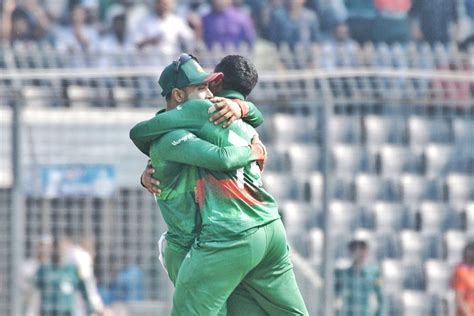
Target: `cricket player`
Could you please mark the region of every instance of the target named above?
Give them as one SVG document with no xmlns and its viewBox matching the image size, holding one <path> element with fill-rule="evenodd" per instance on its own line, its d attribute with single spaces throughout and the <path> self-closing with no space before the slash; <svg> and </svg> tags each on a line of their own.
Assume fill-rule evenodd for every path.
<svg viewBox="0 0 474 316">
<path fill-rule="evenodd" d="M 174 284 L 182 261 L 190 249 L 200 229 L 200 215 L 195 202 L 194 191 L 196 182 L 198 178 L 197 166 L 215 170 L 227 170 L 240 168 L 255 160 L 261 160 L 265 158 L 264 146 L 257 139 L 249 146 L 238 146 L 218 147 L 196 137 L 187 130 L 175 130 L 159 140 L 156 145 L 160 153 L 159 157 L 152 157 L 157 176 L 162 180 L 162 191 L 156 198 L 168 228 L 166 236 L 167 243 L 162 259 L 161 242 L 160 238 L 160 260 L 164 266 L 171 280 Z M 202 68 L 197 64 L 192 63 L 179 70 L 184 73 L 187 80 L 184 88 L 173 91 L 177 94 L 175 98 L 181 101 L 192 99 L 205 99 L 211 97 L 212 93 L 207 89 L 207 81 L 215 79 L 219 79 L 222 74 L 209 75 L 202 72 Z M 242 290 L 239 295 L 239 305 L 245 304 L 252 315 L 266 315 L 251 297 Z M 256 109 L 251 111 L 253 104 L 244 105 L 249 114 L 245 119 L 252 123 L 261 123 L 263 119 L 260 112 Z M 225 105 L 232 104 L 222 99 L 214 99 L 217 108 L 221 108 Z M 237 113 L 228 117 L 235 117 L 243 112 L 235 102 L 233 111 Z M 179 103 L 172 103 L 168 97 L 167 111 L 173 108 Z M 226 311 L 224 307 L 220 314 L 225 315 Z M 222 113 L 222 118 L 226 120 L 226 113 Z M 190 58 L 186 54 L 184 58 Z M 176 70 L 169 68 L 171 72 Z"/>
<path fill-rule="evenodd" d="M 198 168 L 200 178 L 196 185 L 196 198 L 200 211 L 202 222 L 200 234 L 190 251 L 186 256 L 179 270 L 173 302 L 172 315 L 216 315 L 240 283 L 269 315 L 308 315 L 307 311 L 296 283 L 292 266 L 289 257 L 285 232 L 274 200 L 262 187 L 259 168 L 255 162 L 232 172 L 219 172 Z M 256 132 L 251 126 L 239 120 L 226 129 L 217 126 L 208 121 L 208 112 L 212 104 L 205 101 L 192 100 L 178 106 L 175 110 L 159 115 L 152 119 L 138 124 L 131 130 L 130 136 L 134 142 L 142 151 L 146 151 L 154 140 L 178 128 L 185 128 L 199 136 L 220 146 L 248 144 Z M 171 65 L 163 72 L 160 82 L 164 93 L 171 87 L 179 86 L 179 79 L 175 79 L 168 70 Z M 171 98 L 179 104 L 178 94 L 172 94 Z M 153 144 L 150 152 L 153 160 L 155 153 Z M 155 156 L 159 157 L 161 153 L 158 149 Z"/>
</svg>

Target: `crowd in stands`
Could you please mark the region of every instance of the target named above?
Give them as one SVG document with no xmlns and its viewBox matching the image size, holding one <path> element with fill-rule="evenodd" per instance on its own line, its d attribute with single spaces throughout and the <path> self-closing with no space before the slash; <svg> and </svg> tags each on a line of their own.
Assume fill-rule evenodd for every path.
<svg viewBox="0 0 474 316">
<path fill-rule="evenodd" d="M 472 41 L 473 26 L 460 32 L 460 14 L 474 26 L 474 0 L 464 0 L 462 7 L 457 0 L 245 0 L 145 0 L 141 1 L 125 0 L 0 0 L 1 15 L 0 36 L 3 42 L 34 41 L 50 43 L 62 51 L 80 50 L 90 52 L 118 53 L 154 49 L 168 56 L 175 56 L 181 51 L 201 47 L 211 48 L 217 45 L 223 47 L 246 45 L 252 47 L 263 40 L 278 45 L 287 45 L 291 48 L 300 43 L 304 44 L 325 41 L 343 42 L 350 41 L 361 43 L 369 42 L 401 43 L 409 41 L 425 41 L 429 44 L 468 41 Z"/>
</svg>

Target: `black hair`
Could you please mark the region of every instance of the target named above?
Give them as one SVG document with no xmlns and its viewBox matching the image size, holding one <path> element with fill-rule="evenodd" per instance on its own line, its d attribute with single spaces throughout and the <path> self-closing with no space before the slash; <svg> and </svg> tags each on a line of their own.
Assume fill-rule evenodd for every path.
<svg viewBox="0 0 474 316">
<path fill-rule="evenodd" d="M 368 243 L 366 241 L 362 240 L 352 240 L 349 244 L 349 249 L 350 251 L 354 251 L 356 249 L 367 249 L 368 247 Z"/>
<path fill-rule="evenodd" d="M 223 84 L 223 90 L 234 90 L 239 92 L 245 96 L 245 97 L 249 95 L 257 83 L 258 79 L 258 74 L 254 65 L 245 57 L 238 55 L 228 55 L 221 60 L 215 67 L 214 71 L 224 73 Z"/>
</svg>

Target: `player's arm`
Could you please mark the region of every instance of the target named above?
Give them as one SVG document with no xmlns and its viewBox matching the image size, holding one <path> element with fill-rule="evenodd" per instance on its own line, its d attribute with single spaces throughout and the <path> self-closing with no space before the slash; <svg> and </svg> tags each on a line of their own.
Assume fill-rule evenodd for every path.
<svg viewBox="0 0 474 316">
<path fill-rule="evenodd" d="M 208 120 L 208 110 L 212 105 L 211 101 L 203 100 L 192 100 L 187 102 L 175 109 L 161 113 L 150 119 L 136 124 L 131 130 L 129 136 L 138 149 L 148 156 L 149 154 L 149 150 L 153 141 L 170 132 L 176 129 L 185 129 L 194 133 L 200 130 Z"/>
<path fill-rule="evenodd" d="M 150 147 L 152 142 L 170 131 L 177 129 L 185 129 L 196 134 L 205 125 L 209 118 L 209 114 L 214 114 L 216 110 L 211 102 L 206 100 L 191 100 L 176 109 L 162 113 L 146 121 L 140 122 L 131 129 L 130 134 L 131 139 L 138 149 L 148 156 Z M 247 116 L 250 120 L 263 121 L 263 117 L 259 111 L 253 106 L 252 114 Z M 232 114 L 236 111 L 241 112 L 240 106 L 236 109 L 232 110 Z M 261 115 L 261 119 L 257 118 Z M 236 119 L 233 119 L 231 123 Z"/>
<path fill-rule="evenodd" d="M 154 142 L 150 150 L 150 154 L 153 160 L 167 160 L 195 166 L 217 171 L 226 171 L 240 168 L 255 160 L 263 160 L 265 157 L 265 150 L 263 145 L 258 139 L 249 146 L 232 146 L 220 147 L 199 138 L 188 131 L 184 130 L 176 130 L 165 135 L 158 141 Z"/>
<path fill-rule="evenodd" d="M 231 99 L 219 97 L 215 97 L 211 100 L 214 104 L 211 108 L 211 112 L 216 112 L 211 116 L 210 121 L 215 123 L 217 125 L 224 123 L 224 127 L 228 127 L 235 121 L 241 118 L 245 122 L 253 127 L 257 127 L 262 124 L 264 119 L 262 113 L 258 109 L 252 102 L 235 99 Z"/>
</svg>

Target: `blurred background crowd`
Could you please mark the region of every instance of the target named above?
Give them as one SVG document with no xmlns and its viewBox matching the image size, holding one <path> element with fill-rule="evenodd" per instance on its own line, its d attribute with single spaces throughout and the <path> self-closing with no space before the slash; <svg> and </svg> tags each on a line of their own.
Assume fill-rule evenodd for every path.
<svg viewBox="0 0 474 316">
<path fill-rule="evenodd" d="M 1 18 L 0 40 L 14 44 L 23 41 L 35 41 L 48 43 L 63 51 L 78 50 L 102 53 L 116 53 L 149 50 L 157 50 L 166 55 L 175 56 L 181 51 L 202 48 L 247 46 L 251 48 L 262 44 L 286 45 L 293 49 L 296 44 L 308 44 L 316 42 L 368 42 L 403 43 L 409 41 L 435 43 L 455 43 L 466 45 L 472 41 L 474 14 L 474 0 L 254 0 L 0 0 Z"/>
</svg>

